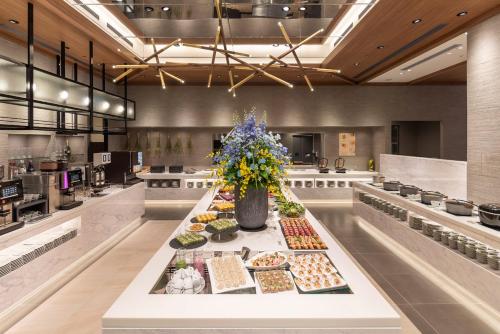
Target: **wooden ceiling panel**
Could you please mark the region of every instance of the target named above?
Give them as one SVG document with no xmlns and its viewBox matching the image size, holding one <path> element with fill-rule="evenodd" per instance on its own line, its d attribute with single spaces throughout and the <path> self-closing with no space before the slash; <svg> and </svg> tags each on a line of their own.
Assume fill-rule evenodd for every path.
<svg viewBox="0 0 500 334">
<path fill-rule="evenodd" d="M 457 64 L 441 70 L 410 82 L 410 85 L 432 85 L 455 84 L 466 84 L 467 80 L 467 65 L 466 61 L 461 63 Z"/>
<path fill-rule="evenodd" d="M 459 33 L 470 24 L 498 10 L 500 4 L 500 0 L 482 0 L 478 1 L 462 0 L 380 0 L 377 4 L 334 50 L 325 61 L 324 66 L 332 68 L 340 68 L 343 74 L 360 82 L 366 81 L 434 46 Z M 456 16 L 461 11 L 468 11 L 466 16 Z M 416 19 L 422 19 L 421 23 L 415 24 L 411 22 Z"/>
</svg>

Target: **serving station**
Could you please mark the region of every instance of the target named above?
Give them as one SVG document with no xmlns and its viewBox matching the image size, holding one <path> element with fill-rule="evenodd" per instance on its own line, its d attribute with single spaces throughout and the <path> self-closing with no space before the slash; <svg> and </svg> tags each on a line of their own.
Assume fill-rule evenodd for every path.
<svg viewBox="0 0 500 334">
<path fill-rule="evenodd" d="M 498 253 L 500 246 L 500 231 L 496 227 L 482 224 L 477 210 L 471 205 L 468 213 L 464 210 L 459 211 L 452 205 L 463 204 L 463 208 L 468 208 L 470 203 L 453 200 L 444 201 L 444 197 L 439 200 L 426 201 L 426 192 L 404 193 L 410 189 L 400 185 L 398 190 L 385 190 L 393 183 L 389 181 L 381 184 L 354 183 L 353 211 L 355 215 L 425 263 L 445 277 L 468 298 L 477 298 L 478 303 L 486 305 L 489 310 L 500 310 L 500 292 L 497 287 L 500 283 L 499 258 Z M 498 311 L 492 311 L 494 317 L 499 317 Z"/>
<path fill-rule="evenodd" d="M 268 333 L 285 332 L 306 333 L 401 333 L 400 317 L 324 227 L 309 211 L 305 210 L 303 216 L 298 218 L 281 218 L 275 209 L 274 200 L 270 199 L 270 210 L 265 227 L 252 231 L 242 229 L 230 231 L 231 237 L 220 240 L 209 233 L 209 223 L 198 232 L 192 241 L 186 237 L 193 234 L 193 226 L 215 219 L 230 220 L 231 214 L 231 205 L 221 201 L 217 191 L 208 191 L 128 287 L 103 316 L 102 325 L 103 333 L 230 333 L 237 332 Z M 307 270 L 324 270 L 325 280 L 317 280 L 300 271 L 300 265 L 308 266 L 302 261 L 310 261 L 317 266 Z M 189 283 L 178 280 L 192 274 L 194 270 L 199 272 L 188 279 Z M 307 237 L 293 237 L 298 229 Z M 288 198 L 296 203 L 298 199 L 292 192 Z M 260 266 L 276 271 L 260 271 Z M 274 275 L 271 279 L 265 275 Z"/>
</svg>

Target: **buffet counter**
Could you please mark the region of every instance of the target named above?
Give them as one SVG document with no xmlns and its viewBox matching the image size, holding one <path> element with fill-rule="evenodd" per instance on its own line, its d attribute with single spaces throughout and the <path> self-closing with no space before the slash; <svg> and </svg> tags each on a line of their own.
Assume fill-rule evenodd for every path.
<svg viewBox="0 0 500 334">
<path fill-rule="evenodd" d="M 351 200 L 352 196 L 352 182 L 370 182 L 373 176 L 378 174 L 377 172 L 361 171 L 355 171 L 349 170 L 344 173 L 337 173 L 331 170 L 329 173 L 320 173 L 317 168 L 287 168 L 289 186 L 301 200 Z M 204 193 L 203 189 L 210 189 L 216 181 L 211 177 L 212 173 L 209 169 L 196 171 L 192 173 L 182 173 L 141 173 L 136 176 L 145 180 L 146 194 L 146 200 L 151 201 L 159 201 L 167 199 L 184 200 L 199 200 Z"/>
<path fill-rule="evenodd" d="M 410 199 L 400 196 L 398 192 L 384 190 L 380 187 L 363 183 L 354 183 L 353 212 L 380 242 L 390 246 L 401 254 L 417 269 L 457 299 L 463 301 L 464 305 L 471 305 L 471 310 L 488 321 L 500 326 L 500 272 L 499 267 L 500 231 L 480 224 L 476 211 L 472 216 L 457 216 L 449 213 L 441 206 L 432 207 L 414 199 Z"/>
<path fill-rule="evenodd" d="M 4 235 L 0 236 L 0 313 L 0 319 L 14 314 L 16 309 L 30 302 L 32 307 L 36 307 L 36 300 L 50 291 L 55 291 L 54 287 L 61 285 L 89 264 L 84 260 L 91 255 L 97 257 L 134 229 L 140 225 L 141 217 L 144 213 L 144 185 L 141 183 L 127 188 L 113 187 L 105 190 L 106 195 L 85 200 L 82 205 L 70 210 L 58 211 L 46 218 Z"/>
<path fill-rule="evenodd" d="M 306 211 L 305 216 L 328 248 L 325 253 L 333 263 L 348 285 L 348 289 L 342 293 L 326 293 L 306 294 L 295 292 L 268 294 L 251 293 L 221 294 L 158 294 L 157 289 L 158 282 L 162 280 L 168 265 L 177 254 L 170 244 L 179 234 L 184 233 L 192 218 L 201 212 L 206 212 L 215 194 L 208 191 L 181 224 L 105 314 L 102 319 L 103 333 L 259 333 L 291 332 L 296 333 L 401 333 L 400 316 L 383 297 L 329 233 L 314 217 L 310 212 Z M 280 227 L 278 216 L 275 212 L 269 216 L 266 229 L 259 232 L 237 231 L 235 239 L 226 242 L 222 242 L 209 238 L 206 244 L 196 249 L 208 255 L 205 261 L 221 254 L 234 254 L 242 250 L 243 245 L 254 251 L 279 251 L 291 253 Z M 297 200 L 292 193 L 292 199 Z M 207 232 L 201 232 L 207 237 Z"/>
</svg>

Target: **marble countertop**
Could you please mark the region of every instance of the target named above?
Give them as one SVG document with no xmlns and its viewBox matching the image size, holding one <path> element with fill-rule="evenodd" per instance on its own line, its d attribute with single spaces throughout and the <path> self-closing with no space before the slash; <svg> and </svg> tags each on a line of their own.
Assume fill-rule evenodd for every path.
<svg viewBox="0 0 500 334">
<path fill-rule="evenodd" d="M 366 183 L 356 182 L 353 187 L 379 197 L 387 201 L 401 206 L 415 213 L 435 222 L 443 225 L 458 232 L 466 235 L 495 248 L 500 249 L 500 230 L 490 228 L 481 224 L 477 213 L 473 213 L 473 216 L 458 216 L 448 213 L 443 207 L 433 208 L 420 202 L 407 199 L 399 195 L 399 192 L 387 191 Z"/>
<path fill-rule="evenodd" d="M 271 328 L 309 328 L 313 329 L 330 328 L 341 329 L 343 333 L 353 332 L 400 333 L 401 327 L 400 316 L 390 305 L 323 226 L 310 212 L 306 210 L 306 216 L 328 247 L 327 253 L 349 285 L 354 294 L 287 294 L 259 295 L 249 294 L 161 295 L 149 293 L 176 252 L 169 246 L 169 242 L 176 234 L 184 231 L 191 218 L 197 214 L 206 211 L 214 195 L 214 192 L 207 192 L 188 215 L 177 229 L 150 260 L 132 282 L 104 315 L 102 320 L 104 333 L 108 329 L 117 330 L 127 328 L 142 329 L 140 333 L 159 328 L 197 328 L 200 332 L 215 333 L 209 328 L 258 328 L 263 330 Z M 236 239 L 226 243 L 216 243 L 211 241 L 197 250 L 210 251 L 236 251 L 246 246 L 253 250 L 288 250 L 287 246 L 279 225 L 278 218 L 275 213 L 267 220 L 268 228 L 261 232 L 249 232 L 239 231 Z M 292 193 L 292 199 L 298 200 Z"/>
<path fill-rule="evenodd" d="M 290 168 L 286 170 L 289 178 L 365 178 L 370 178 L 374 175 L 378 175 L 378 172 L 348 170 L 346 173 L 335 173 L 334 169 L 327 173 L 319 173 L 318 168 L 306 168 L 302 169 L 296 168 Z M 136 176 L 142 179 L 202 179 L 207 178 L 211 175 L 211 171 L 207 169 L 208 170 L 199 170 L 193 173 L 167 173 L 169 172 L 161 173 L 140 173 Z"/>
<path fill-rule="evenodd" d="M 52 224 L 54 221 L 58 220 L 63 223 L 65 217 L 74 216 L 75 212 L 85 210 L 100 202 L 105 201 L 121 193 L 133 190 L 138 187 L 144 187 L 143 182 L 126 188 L 120 186 L 112 186 L 109 188 L 103 190 L 102 193 L 106 194 L 105 196 L 93 197 L 85 199 L 81 205 L 69 210 L 60 210 L 55 212 L 49 216 L 33 223 L 27 223 L 24 227 L 0 236 L 0 244 L 2 244 L 13 238 L 17 238 L 34 230 L 41 229 L 46 225 Z"/>
</svg>

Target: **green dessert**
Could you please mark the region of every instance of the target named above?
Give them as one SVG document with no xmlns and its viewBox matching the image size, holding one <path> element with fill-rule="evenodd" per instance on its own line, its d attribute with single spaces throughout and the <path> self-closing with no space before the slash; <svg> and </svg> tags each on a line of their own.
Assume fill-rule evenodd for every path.
<svg viewBox="0 0 500 334">
<path fill-rule="evenodd" d="M 279 209 L 279 213 L 283 216 L 289 217 L 292 218 L 297 218 L 303 215 L 305 211 L 305 210 L 304 206 L 299 203 L 298 203 L 290 201 L 280 204 Z"/>
<path fill-rule="evenodd" d="M 204 240 L 203 236 L 200 235 L 195 233 L 186 233 L 180 235 L 176 237 L 176 240 L 184 247 L 185 247 L 202 242 Z"/>
<path fill-rule="evenodd" d="M 231 229 L 232 229 L 237 225 L 235 221 L 233 220 L 224 219 L 220 219 L 209 223 L 209 225 L 213 227 L 216 231 L 221 232 Z"/>
</svg>

